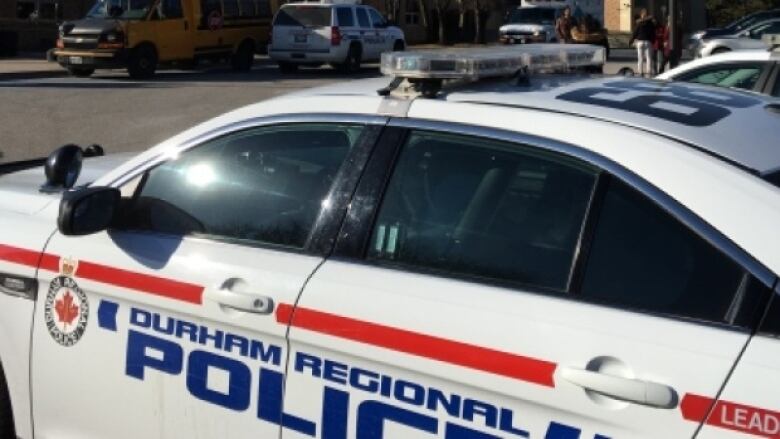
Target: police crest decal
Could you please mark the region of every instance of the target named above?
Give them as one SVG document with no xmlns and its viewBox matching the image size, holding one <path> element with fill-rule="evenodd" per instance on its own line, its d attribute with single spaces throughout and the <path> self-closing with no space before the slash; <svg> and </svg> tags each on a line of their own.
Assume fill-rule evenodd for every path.
<svg viewBox="0 0 780 439">
<path fill-rule="evenodd" d="M 71 276 L 76 272 L 76 263 L 64 258 L 61 263 L 61 275 L 53 279 L 49 288 L 44 306 L 44 319 L 48 330 L 53 339 L 62 346 L 71 347 L 80 340 L 86 330 L 89 314 L 89 304 L 86 295 Z"/>
</svg>

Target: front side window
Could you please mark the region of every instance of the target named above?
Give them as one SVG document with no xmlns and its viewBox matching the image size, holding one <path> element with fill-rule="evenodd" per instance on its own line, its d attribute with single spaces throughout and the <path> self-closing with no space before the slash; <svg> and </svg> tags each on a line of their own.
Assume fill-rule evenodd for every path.
<svg viewBox="0 0 780 439">
<path fill-rule="evenodd" d="M 584 276 L 580 293 L 586 299 L 649 311 L 720 322 L 724 320 L 743 277 L 743 270 L 714 247 L 648 199 L 619 181 L 611 179 L 596 224 L 590 252 L 585 265 Z"/>
<path fill-rule="evenodd" d="M 385 20 L 379 12 L 372 8 L 368 9 L 372 26 L 375 28 L 383 28 L 387 26 Z"/>
<path fill-rule="evenodd" d="M 181 0 L 161 0 L 160 4 L 161 8 L 161 17 L 167 19 L 175 19 L 182 18 L 183 14 Z"/>
<path fill-rule="evenodd" d="M 737 88 L 751 90 L 754 88 L 759 79 L 764 65 L 758 61 L 757 63 L 732 64 L 728 65 L 703 68 L 682 75 L 676 79 L 681 81 Z"/>
<path fill-rule="evenodd" d="M 296 124 L 257 128 L 222 137 L 185 152 L 180 157 L 152 169 L 144 176 L 131 200 L 127 200 L 127 209 L 119 228 L 148 231 L 177 235 L 200 235 L 261 243 L 293 248 L 303 248 L 334 180 L 346 156 L 362 132 L 362 127 L 354 125 Z"/>
<path fill-rule="evenodd" d="M 154 0 L 98 0 L 87 14 L 87 17 L 95 18 L 134 19 L 142 19 L 146 17 Z"/>
<path fill-rule="evenodd" d="M 374 227 L 368 255 L 372 260 L 465 276 L 516 283 L 560 291 L 567 288 L 576 247 L 597 174 L 596 170 L 575 160 L 517 145 L 470 137 L 414 131 L 405 145 L 391 179 Z"/>
</svg>

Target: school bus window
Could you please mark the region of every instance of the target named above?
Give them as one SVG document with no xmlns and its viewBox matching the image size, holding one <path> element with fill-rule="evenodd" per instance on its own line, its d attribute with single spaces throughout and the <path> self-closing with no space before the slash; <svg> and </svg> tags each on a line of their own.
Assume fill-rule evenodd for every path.
<svg viewBox="0 0 780 439">
<path fill-rule="evenodd" d="M 237 17 L 241 14 L 239 14 L 238 0 L 223 0 L 223 14 L 224 18 Z"/>
<path fill-rule="evenodd" d="M 258 16 L 268 18 L 272 17 L 272 12 L 271 5 L 269 0 L 258 0 L 257 3 L 258 12 Z"/>
</svg>

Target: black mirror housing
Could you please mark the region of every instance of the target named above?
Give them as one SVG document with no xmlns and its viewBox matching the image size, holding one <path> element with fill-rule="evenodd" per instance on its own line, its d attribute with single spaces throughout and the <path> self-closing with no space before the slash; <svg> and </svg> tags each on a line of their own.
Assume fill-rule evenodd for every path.
<svg viewBox="0 0 780 439">
<path fill-rule="evenodd" d="M 96 233 L 107 229 L 111 224 L 121 202 L 121 194 L 118 189 L 109 187 L 89 187 L 64 193 L 60 205 L 58 221 L 59 232 L 67 236 L 78 236 Z"/>
</svg>

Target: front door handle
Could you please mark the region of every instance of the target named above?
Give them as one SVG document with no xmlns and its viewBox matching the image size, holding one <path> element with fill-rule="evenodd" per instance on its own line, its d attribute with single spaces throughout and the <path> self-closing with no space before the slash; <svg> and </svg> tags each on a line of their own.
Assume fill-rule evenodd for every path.
<svg viewBox="0 0 780 439">
<path fill-rule="evenodd" d="M 222 306 L 241 311 L 257 314 L 271 314 L 274 309 L 274 303 L 272 298 L 264 295 L 251 292 L 246 287 L 246 283 L 240 279 L 232 278 L 225 281 L 219 289 L 210 290 L 207 294 L 208 298 Z"/>
<path fill-rule="evenodd" d="M 672 387 L 662 384 L 643 380 L 619 377 L 582 369 L 565 367 L 561 369 L 561 378 L 578 386 L 619 400 L 652 407 L 669 409 L 677 407 L 678 402 L 678 395 Z"/>
</svg>

